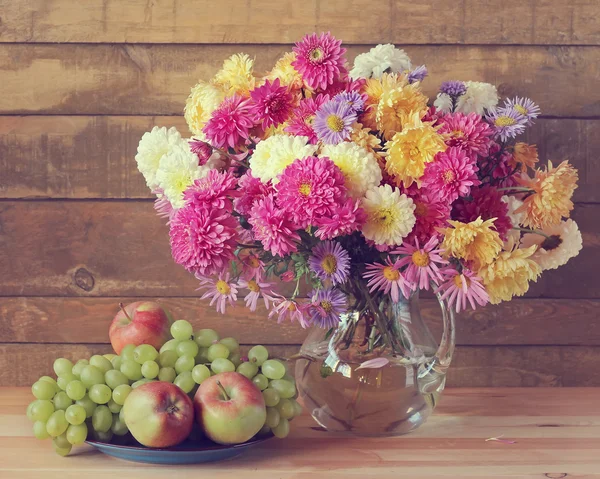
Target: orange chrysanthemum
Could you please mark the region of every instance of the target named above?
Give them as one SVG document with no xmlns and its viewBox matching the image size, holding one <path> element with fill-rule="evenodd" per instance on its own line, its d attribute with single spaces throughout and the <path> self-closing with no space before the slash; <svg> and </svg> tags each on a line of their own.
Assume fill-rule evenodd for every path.
<svg viewBox="0 0 600 479">
<path fill-rule="evenodd" d="M 381 141 L 378 137 L 371 133 L 371 129 L 363 127 L 362 123 L 356 123 L 353 125 L 353 129 L 350 135 L 350 140 L 370 152 L 378 156 L 378 150 L 382 149 Z"/>
<path fill-rule="evenodd" d="M 495 218 L 484 221 L 479 217 L 478 219 L 469 223 L 465 223 L 458 221 L 447 220 L 451 227 L 443 229 L 444 238 L 442 248 L 445 252 L 445 257 L 453 257 L 457 259 L 462 259 L 471 263 L 472 269 L 476 270 L 492 262 L 500 252 L 503 244 L 498 233 L 494 227 Z"/>
<path fill-rule="evenodd" d="M 547 170 L 536 169 L 534 179 L 524 175 L 518 180 L 521 185 L 532 190 L 533 194 L 525 197 L 523 205 L 514 212 L 517 213 L 525 212 L 522 225 L 533 228 L 543 228 L 560 222 L 563 217 L 568 217 L 574 206 L 571 199 L 577 186 L 578 174 L 576 169 L 567 161 L 563 161 L 558 167 L 554 168 L 549 160 Z"/>
<path fill-rule="evenodd" d="M 513 155 L 509 161 L 509 165 L 513 168 L 515 168 L 519 165 L 522 172 L 527 172 L 528 168 L 534 168 L 536 163 L 538 162 L 538 153 L 536 145 L 531 145 L 521 142 L 517 142 L 514 146 Z"/>
</svg>

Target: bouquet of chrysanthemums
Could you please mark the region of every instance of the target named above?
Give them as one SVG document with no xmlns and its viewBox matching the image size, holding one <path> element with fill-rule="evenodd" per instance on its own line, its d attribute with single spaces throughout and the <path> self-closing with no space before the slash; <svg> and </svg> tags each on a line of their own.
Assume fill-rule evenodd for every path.
<svg viewBox="0 0 600 479">
<path fill-rule="evenodd" d="M 420 87 L 427 74 L 426 66 L 414 67 L 406 53 L 388 43 L 357 56 L 350 68 L 340 41 L 326 33 L 307 35 L 278 60 L 271 71 L 257 76 L 249 55 L 233 54 L 211 80 L 195 84 L 183 110 L 192 136 L 186 140 L 176 129 L 156 128 L 142 136 L 135 160 L 157 199 L 154 208 L 168 219 L 172 257 L 197 277 L 203 296 L 222 313 L 241 296 L 252 311 L 261 301 L 276 319 L 297 321 L 303 326 L 335 327 L 341 315 L 366 295 L 397 303 L 420 289 L 433 289 L 458 312 L 468 306 L 495 304 L 524 294 L 544 270 L 560 267 L 579 252 L 583 242 L 576 223 L 569 218 L 578 175 L 568 161 L 538 167 L 537 146 L 515 141 L 541 112 L 532 100 L 518 97 L 500 100 L 493 84 L 468 81 L 444 81 L 432 104 Z"/>
</svg>

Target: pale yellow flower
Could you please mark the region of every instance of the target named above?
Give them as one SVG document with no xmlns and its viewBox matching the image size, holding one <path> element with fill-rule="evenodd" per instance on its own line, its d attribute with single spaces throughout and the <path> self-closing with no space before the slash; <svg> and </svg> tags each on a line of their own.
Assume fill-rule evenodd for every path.
<svg viewBox="0 0 600 479">
<path fill-rule="evenodd" d="M 535 233 L 531 233 L 525 234 L 521 240 L 521 247 L 526 247 L 537 246 L 537 250 L 531 258 L 541 266 L 543 270 L 556 269 L 565 264 L 572 258 L 578 255 L 582 247 L 582 236 L 576 223 L 572 219 L 568 219 L 559 224 L 550 226 L 541 230 L 545 236 Z"/>
<path fill-rule="evenodd" d="M 450 220 L 447 222 L 453 226 L 445 229 L 444 230 L 444 240 L 441 248 L 445 250 L 445 255 L 471 262 L 472 269 L 476 270 L 492 262 L 498 255 L 502 248 L 503 244 L 498 233 L 493 227 L 495 218 L 484 221 L 479 217 L 478 219 L 469 223 L 465 223 Z"/>
<path fill-rule="evenodd" d="M 184 116 L 189 129 L 192 134 L 203 139 L 204 137 L 202 130 L 206 123 L 210 118 L 212 113 L 220 104 L 225 97 L 225 92 L 217 86 L 206 82 L 200 81 L 192 88 L 189 97 L 187 98 L 184 110 Z"/>
<path fill-rule="evenodd" d="M 239 94 L 243 96 L 248 96 L 250 91 L 255 87 L 256 80 L 253 74 L 254 61 L 246 54 L 241 53 L 233 55 L 224 61 L 222 69 L 214 76 L 213 83 L 220 86 L 226 91 L 228 95 Z"/>
<path fill-rule="evenodd" d="M 278 60 L 273 68 L 265 77 L 265 79 L 272 81 L 279 79 L 281 85 L 288 86 L 293 90 L 296 90 L 302 88 L 303 82 L 302 77 L 300 74 L 292 65 L 296 58 L 295 52 L 287 52 Z"/>
</svg>

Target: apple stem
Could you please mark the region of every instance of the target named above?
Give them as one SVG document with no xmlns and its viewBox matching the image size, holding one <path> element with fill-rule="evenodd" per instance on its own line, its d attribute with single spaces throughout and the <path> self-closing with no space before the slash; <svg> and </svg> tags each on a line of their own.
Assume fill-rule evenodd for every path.
<svg viewBox="0 0 600 479">
<path fill-rule="evenodd" d="M 121 309 L 129 321 L 132 321 L 132 319 L 129 315 L 125 309 L 124 304 L 121 302 L 119 305 Z"/>
<path fill-rule="evenodd" d="M 218 379 L 216 382 L 216 383 L 221 393 L 224 397 L 226 401 L 229 401 L 231 399 L 228 395 L 225 389 L 222 384 Z"/>
</svg>

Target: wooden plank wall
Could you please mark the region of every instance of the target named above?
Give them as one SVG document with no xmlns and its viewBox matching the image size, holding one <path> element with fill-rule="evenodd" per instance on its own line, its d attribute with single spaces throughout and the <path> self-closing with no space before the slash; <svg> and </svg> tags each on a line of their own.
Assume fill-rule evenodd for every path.
<svg viewBox="0 0 600 479">
<path fill-rule="evenodd" d="M 296 350 L 306 334 L 298 326 L 274 326 L 261 312 L 249 315 L 240 308 L 221 318 L 197 299 L 195 280 L 170 260 L 166 226 L 153 213 L 151 198 L 133 159 L 139 136 L 154 125 L 174 125 L 186 131 L 181 114 L 185 99 L 195 80 L 213 75 L 225 57 L 240 50 L 256 57 L 257 70 L 265 70 L 304 33 L 330 30 L 348 45 L 350 58 L 377 43 L 391 42 L 405 47 L 415 64 L 427 63 L 431 74 L 424 87 L 432 95 L 442 79 L 468 79 L 494 82 L 503 95 L 529 95 L 541 105 L 544 115 L 528 133 L 529 141 L 537 143 L 542 157 L 558 161 L 567 158 L 580 169 L 575 216 L 584 234 L 584 252 L 565 268 L 546 273 L 523 300 L 460 315 L 458 319 L 458 347 L 448 384 L 456 386 L 600 386 L 600 281 L 600 89 L 600 5 L 597 0 L 303 0 L 219 0 L 85 0 L 0 0 L 0 385 L 25 385 L 49 370 L 52 358 L 62 355 L 75 357 L 108 350 L 107 328 L 120 300 L 131 301 L 142 297 L 159 298 L 179 317 L 241 337 L 245 343 L 269 343 L 282 355 Z M 437 335 L 441 334 L 435 303 L 426 299 L 423 313 Z"/>
</svg>

